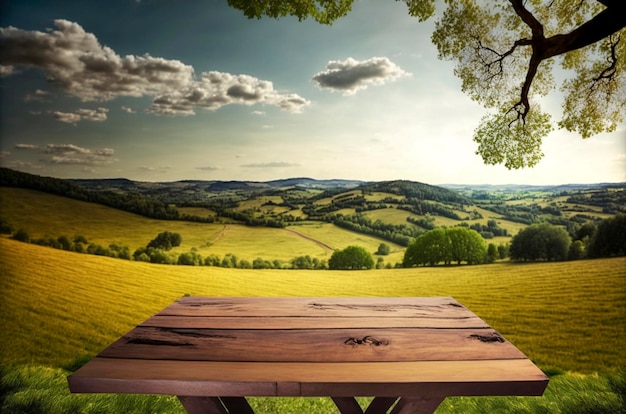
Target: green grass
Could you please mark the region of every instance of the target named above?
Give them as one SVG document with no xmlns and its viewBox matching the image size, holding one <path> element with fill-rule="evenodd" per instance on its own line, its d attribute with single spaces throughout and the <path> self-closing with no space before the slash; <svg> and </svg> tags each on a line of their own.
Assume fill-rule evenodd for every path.
<svg viewBox="0 0 626 414">
<path fill-rule="evenodd" d="M 82 413 L 86 414 L 119 413 L 185 414 L 175 396 L 117 395 L 98 395 L 70 394 L 66 382 L 67 370 L 38 366 L 40 367 L 20 367 L 0 375 L 1 390 L 4 395 L 4 401 L 0 401 L 1 411 L 13 414 L 55 414 Z M 462 398 L 447 398 L 437 410 L 437 414 L 468 413 L 511 413 L 528 414 L 547 413 L 580 414 L 607 413 L 616 414 L 625 411 L 623 390 L 626 378 L 618 377 L 602 378 L 594 375 L 584 376 L 573 374 L 553 376 L 542 398 L 498 397 Z M 329 414 L 338 412 L 329 398 L 250 398 L 249 401 L 256 413 Z M 360 398 L 359 401 L 363 407 L 371 400 L 366 398 Z"/>
<path fill-rule="evenodd" d="M 148 264 L 61 251 L 0 238 L 0 312 L 3 316 L 3 332 L 11 332 L 11 341 L 2 341 L 0 348 L 1 362 L 33 363 L 61 366 L 82 353 L 93 354 L 141 321 L 183 295 L 288 296 L 452 296 L 471 309 L 506 337 L 542 367 L 589 373 L 626 367 L 626 353 L 622 342 L 626 332 L 626 258 L 538 264 L 495 264 L 491 265 L 362 271 L 343 271 L 247 270 Z"/>
<path fill-rule="evenodd" d="M 1 217 L 13 226 L 15 230 L 22 228 L 28 232 L 31 238 L 67 236 L 71 238 L 78 234 L 83 235 L 91 242 L 106 246 L 112 243 L 128 246 L 132 254 L 138 247 L 145 247 L 159 232 L 170 231 L 182 234 L 182 244 L 171 252 L 178 254 L 194 250 L 204 257 L 214 254 L 222 257 L 227 254 L 234 254 L 240 259 L 254 260 L 258 258 L 288 262 L 295 257 L 307 255 L 328 260 L 332 252 L 322 248 L 312 241 L 298 236 L 284 229 L 245 226 L 234 224 L 213 224 L 155 220 L 90 203 L 83 202 L 30 190 L 0 187 Z M 314 231 L 314 238 L 335 248 L 344 248 L 351 244 L 358 244 L 374 253 L 384 240 L 344 230 L 332 225 L 324 225 L 322 231 Z M 402 261 L 403 250 L 398 245 L 395 249 L 397 254 L 386 257 L 384 261 L 394 264 Z M 301 226 L 294 226 L 295 230 L 300 231 Z"/>
<path fill-rule="evenodd" d="M 251 270 L 155 265 L 66 252 L 0 238 L 0 309 L 3 336 L 0 342 L 0 365 L 5 367 L 0 384 L 0 411 L 15 413 L 99 413 L 122 412 L 151 413 L 182 413 L 179 403 L 171 397 L 69 395 L 65 378 L 68 371 L 153 314 L 183 295 L 286 296 L 453 296 L 505 336 L 545 371 L 562 374 L 553 376 L 544 398 L 453 398 L 445 400 L 437 413 L 469 412 L 570 413 L 623 413 L 623 376 L 612 382 L 613 375 L 626 367 L 626 353 L 623 343 L 626 333 L 626 258 L 554 263 L 522 264 L 500 263 L 492 265 L 383 270 L 352 272 L 330 271 Z M 20 189 L 10 194 L 20 196 L 7 203 L 5 189 L 1 189 L 3 218 L 19 219 L 23 225 L 46 229 L 44 235 L 81 234 L 90 239 L 107 239 L 117 234 L 124 245 L 135 238 L 143 245 L 161 229 L 187 231 L 188 247 L 216 236 L 224 225 L 204 225 L 151 220 L 101 207 Z M 251 399 L 258 413 L 337 413 L 329 399 Z M 293 228 L 322 241 L 332 237 L 337 248 L 353 243 L 359 235 L 324 224 L 305 224 Z M 230 225 L 220 240 L 237 254 L 238 241 L 246 249 L 256 248 L 264 256 L 275 251 L 258 240 L 245 241 L 245 227 Z M 279 249 L 295 250 L 303 239 L 294 236 Z M 272 233 L 262 233 L 266 241 L 278 242 Z M 379 244 L 374 238 L 370 247 L 374 250 Z"/>
<path fill-rule="evenodd" d="M 119 396 L 72 396 L 67 392 L 64 369 L 87 355 L 92 356 L 135 325 L 186 293 L 197 295 L 297 295 L 328 296 L 369 295 L 396 296 L 453 295 L 503 334 L 544 369 L 551 371 L 576 371 L 586 375 L 570 374 L 554 377 L 545 397 L 520 399 L 494 398 L 447 399 L 437 413 L 471 412 L 571 413 L 573 407 L 604 405 L 602 409 L 577 412 L 614 413 L 620 398 L 607 385 L 607 373 L 621 369 L 626 362 L 623 346 L 626 296 L 624 289 L 626 258 L 590 261 L 521 265 L 498 264 L 489 266 L 407 269 L 354 272 L 322 271 L 250 271 L 233 269 L 162 266 L 65 252 L 0 238 L 0 312 L 3 316 L 3 332 L 11 332 L 10 340 L 0 342 L 0 363 L 9 367 L 9 378 L 3 381 L 3 387 L 13 389 L 3 404 L 7 412 L 50 413 L 78 412 L 83 413 L 124 412 L 151 413 L 182 412 L 174 399 L 163 397 Z M 334 413 L 333 404 L 326 399 L 252 399 L 258 413 Z"/>
</svg>

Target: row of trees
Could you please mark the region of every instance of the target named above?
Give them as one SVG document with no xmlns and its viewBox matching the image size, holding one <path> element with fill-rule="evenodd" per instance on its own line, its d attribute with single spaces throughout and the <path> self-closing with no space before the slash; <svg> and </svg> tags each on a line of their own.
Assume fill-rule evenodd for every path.
<svg viewBox="0 0 626 414">
<path fill-rule="evenodd" d="M 11 238 L 15 240 L 72 252 L 96 255 L 131 260 L 130 247 L 113 243 L 105 247 L 97 243 L 89 242 L 83 235 L 77 235 L 73 238 L 63 235 L 58 237 L 46 236 L 38 238 L 32 238 L 28 232 L 23 229 L 19 229 L 14 233 L 6 226 L 2 224 L 0 233 L 7 234 L 12 234 Z"/>
<path fill-rule="evenodd" d="M 585 258 L 609 257 L 626 255 L 626 214 L 620 214 L 604 220 L 597 226 L 590 222 L 578 227 L 573 242 L 571 236 L 563 227 L 552 225 L 548 223 L 534 224 L 523 229 L 511 240 L 510 256 L 513 260 L 524 261 L 546 261 L 575 260 Z"/>
</svg>

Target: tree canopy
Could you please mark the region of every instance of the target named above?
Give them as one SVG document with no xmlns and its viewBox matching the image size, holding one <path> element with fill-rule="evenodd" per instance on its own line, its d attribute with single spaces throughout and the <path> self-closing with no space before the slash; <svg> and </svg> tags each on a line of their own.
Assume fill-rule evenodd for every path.
<svg viewBox="0 0 626 414">
<path fill-rule="evenodd" d="M 423 265 L 429 265 L 433 266 L 441 262 L 449 265 L 451 262 L 472 264 L 481 263 L 486 257 L 487 251 L 487 247 L 483 238 L 474 230 L 463 227 L 456 227 L 452 228 L 436 228 L 425 233 L 416 238 L 407 248 L 403 260 L 403 267 L 409 267 Z"/>
<path fill-rule="evenodd" d="M 349 246 L 342 250 L 337 250 L 334 252 L 329 260 L 328 265 L 329 269 L 334 270 L 355 270 L 372 269 L 374 265 L 374 261 L 371 254 L 366 250 L 359 246 Z"/>
<path fill-rule="evenodd" d="M 621 0 L 582 0 L 575 2 L 568 0 L 519 0 L 499 1 L 447 0 L 443 11 L 439 14 L 432 40 L 438 50 L 439 58 L 457 62 L 454 72 L 462 81 L 462 91 L 489 110 L 474 132 L 473 140 L 478 144 L 477 152 L 486 164 L 503 164 L 510 169 L 535 166 L 543 156 L 541 149 L 542 141 L 556 126 L 586 138 L 604 132 L 613 132 L 622 121 L 626 103 L 626 39 L 622 39 L 626 34 L 626 4 Z M 350 12 L 353 0 L 227 0 L 231 6 L 240 10 L 249 18 L 295 16 L 301 20 L 310 17 L 323 24 L 329 24 Z M 563 98 L 561 119 L 554 125 L 549 114 L 542 109 L 538 101 L 556 87 L 553 69 L 556 63 L 570 76 L 559 85 Z M 407 5 L 409 14 L 423 21 L 435 15 L 435 0 L 401 0 Z"/>
<path fill-rule="evenodd" d="M 527 227 L 521 230 L 511 239 L 510 255 L 513 260 L 526 261 L 556 261 L 568 259 L 571 240 L 566 230 L 561 227 L 555 226 L 548 223 L 539 223 Z"/>
</svg>

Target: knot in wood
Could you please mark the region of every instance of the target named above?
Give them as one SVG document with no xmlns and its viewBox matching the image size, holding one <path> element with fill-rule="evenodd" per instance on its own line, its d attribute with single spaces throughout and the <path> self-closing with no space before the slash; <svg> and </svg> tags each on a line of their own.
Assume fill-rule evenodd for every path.
<svg viewBox="0 0 626 414">
<path fill-rule="evenodd" d="M 370 336 L 366 336 L 362 338 L 348 338 L 344 343 L 344 344 L 353 346 L 358 345 L 384 346 L 388 345 L 388 340 L 382 339 L 377 339 Z"/>
<path fill-rule="evenodd" d="M 476 339 L 486 343 L 495 342 L 504 343 L 505 339 L 497 333 L 494 333 L 496 332 L 485 335 L 473 334 L 469 336 L 469 338 Z"/>
</svg>

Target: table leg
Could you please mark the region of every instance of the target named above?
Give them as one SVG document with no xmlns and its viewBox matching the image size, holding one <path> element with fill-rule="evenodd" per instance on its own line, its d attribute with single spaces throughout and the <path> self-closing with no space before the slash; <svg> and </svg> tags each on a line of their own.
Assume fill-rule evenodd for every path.
<svg viewBox="0 0 626 414">
<path fill-rule="evenodd" d="M 341 414 L 386 414 L 390 407 L 391 408 L 398 398 L 394 397 L 378 397 L 374 398 L 366 410 L 363 411 L 354 397 L 331 397 L 333 401 L 338 408 Z"/>
<path fill-rule="evenodd" d="M 391 414 L 432 414 L 446 397 L 434 396 L 432 397 L 402 397 L 391 412 Z"/>
<path fill-rule="evenodd" d="M 363 411 L 355 399 L 351 397 L 331 397 L 331 398 L 339 410 L 340 414 L 363 414 Z"/>
<path fill-rule="evenodd" d="M 188 414 L 229 414 L 221 402 L 219 398 L 215 397 L 201 397 L 177 396 Z"/>
<path fill-rule="evenodd" d="M 366 410 L 365 410 L 364 414 L 386 414 L 390 407 L 395 403 L 398 398 L 394 397 L 375 397 L 372 401 Z"/>
<path fill-rule="evenodd" d="M 254 412 L 244 397 L 188 397 L 180 396 L 178 397 L 188 414 L 254 414 Z"/>
<path fill-rule="evenodd" d="M 229 413 L 234 414 L 255 414 L 245 397 L 220 397 L 221 401 L 228 411 Z"/>
</svg>

